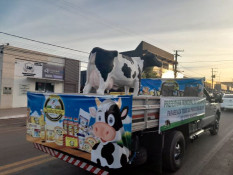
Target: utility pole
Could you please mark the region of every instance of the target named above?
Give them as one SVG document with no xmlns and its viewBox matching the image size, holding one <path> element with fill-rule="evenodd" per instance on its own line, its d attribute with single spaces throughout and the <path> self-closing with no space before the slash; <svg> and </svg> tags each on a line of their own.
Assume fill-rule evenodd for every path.
<svg viewBox="0 0 233 175">
<path fill-rule="evenodd" d="M 211 79 L 212 77 L 212 92 L 213 94 L 214 90 L 213 84 L 214 86 L 213 81 L 216 76 L 215 77 L 214 73 L 218 72 L 213 70 L 217 68 L 210 68 L 212 69 L 211 73 L 212 71 Z"/>
<path fill-rule="evenodd" d="M 177 53 L 180 52 L 184 52 L 184 50 L 174 50 L 175 54 L 175 64 L 173 68 L 174 70 L 174 78 L 178 77 L 177 76 L 177 71 L 178 73 L 177 68 L 178 63 L 177 60 L 178 56 L 181 56 Z"/>
</svg>

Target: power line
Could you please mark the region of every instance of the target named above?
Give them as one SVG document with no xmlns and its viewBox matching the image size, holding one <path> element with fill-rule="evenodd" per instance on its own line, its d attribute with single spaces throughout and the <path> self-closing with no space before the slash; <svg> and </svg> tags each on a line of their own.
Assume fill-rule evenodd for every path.
<svg viewBox="0 0 233 175">
<path fill-rule="evenodd" d="M 36 51 L 47 53 L 49 52 L 50 54 L 59 55 L 60 57 L 61 53 L 64 57 L 67 57 L 74 58 L 78 56 L 79 57 L 83 57 L 83 55 L 76 54 L 74 53 L 70 53 L 70 51 L 66 51 L 66 50 L 64 51 L 58 50 L 55 48 L 50 48 L 46 46 L 48 45 L 42 45 L 46 47 L 41 47 L 37 45 L 34 45 L 19 41 L 19 38 L 13 38 L 13 40 L 14 46 L 20 45 L 21 48 L 23 48 Z M 2 39 L 2 43 L 9 43 L 9 38 L 5 38 L 5 36 L 3 36 L 0 38 L 0 42 Z M 70 55 L 72 56 L 67 56 L 67 54 Z M 3 40 L 8 40 L 6 41 Z M 10 42 L 11 44 L 11 41 Z M 16 45 L 15 44 L 16 42 Z"/>
<path fill-rule="evenodd" d="M 210 63 L 215 62 L 225 62 L 226 61 L 233 62 L 233 60 L 223 60 L 219 61 L 221 60 L 217 61 L 209 60 L 210 61 L 207 60 L 205 61 L 198 61 L 184 62 L 179 62 L 182 63 L 197 63 L 197 64 L 201 62 L 207 62 L 209 63 L 212 62 Z"/>
<path fill-rule="evenodd" d="M 20 57 L 18 58 L 17 59 L 29 61 L 28 59 L 30 59 L 30 62 L 32 58 L 33 59 L 32 57 L 27 57 L 20 55 L 12 54 L 1 51 L 0 54 L 4 54 L 13 56 L 18 57 Z M 63 66 L 63 63 L 56 62 L 52 61 L 48 61 L 51 63 L 62 64 Z M 44 62 L 46 61 L 44 60 L 36 59 L 39 61 Z M 87 68 L 86 66 L 81 66 L 80 64 L 80 67 Z M 25 58 L 25 59 L 19 58 L 21 57 Z"/>
<path fill-rule="evenodd" d="M 66 2 L 68 1 L 62 0 L 60 4 L 53 3 L 53 5 L 55 5 L 62 9 L 62 10 L 66 10 L 67 12 L 72 13 L 72 10 L 75 10 L 75 13 L 73 14 L 77 15 L 77 14 L 85 18 L 87 18 L 93 21 L 99 23 L 97 24 L 102 24 L 108 27 L 109 28 L 111 28 L 120 33 L 123 33 L 128 35 L 129 36 L 135 36 L 139 38 L 138 36 L 142 36 L 142 37 L 147 39 L 151 41 L 154 41 L 154 39 L 150 37 L 148 37 L 140 33 L 139 33 L 127 28 L 117 27 L 119 26 L 115 25 L 110 21 L 105 18 L 104 18 L 97 14 L 92 11 L 86 9 L 76 3 Z M 169 50 L 173 50 L 167 47 L 167 42 L 165 47 Z M 141 37 L 140 40 L 142 40 Z M 78 11 L 76 10 L 79 9 Z"/>
<path fill-rule="evenodd" d="M 205 75 L 192 71 L 180 65 L 182 68 L 190 72 L 200 75 L 205 77 Z"/>
<path fill-rule="evenodd" d="M 89 54 L 88 52 L 82 51 L 75 49 L 70 48 L 57 45 L 49 43 L 36 40 L 24 37 L 19 36 L 17 35 L 11 34 L 4 32 L 0 32 L 2 34 L 10 36 L 15 37 L 26 40 L 39 43 L 42 44 L 43 44 L 56 47 L 69 50 L 78 52 L 82 53 Z"/>
<path fill-rule="evenodd" d="M 27 50 L 23 51 L 16 48 L 15 49 L 13 48 L 6 48 L 6 50 L 7 50 L 23 53 L 32 54 L 42 56 L 46 56 L 48 55 L 45 53 L 40 53 L 32 51 L 25 51 Z M 61 56 L 50 55 L 50 54 L 47 56 L 55 58 L 57 58 Z M 77 60 L 84 63 L 88 63 L 89 62 L 83 61 Z"/>
<path fill-rule="evenodd" d="M 205 57 L 214 56 L 218 56 L 231 55 L 232 57 L 233 53 L 216 53 L 210 52 L 212 53 L 206 53 L 200 54 L 202 53 L 198 54 L 186 53 L 185 56 L 190 56 L 194 57 L 195 55 L 195 57 L 202 56 L 207 56 Z"/>
</svg>

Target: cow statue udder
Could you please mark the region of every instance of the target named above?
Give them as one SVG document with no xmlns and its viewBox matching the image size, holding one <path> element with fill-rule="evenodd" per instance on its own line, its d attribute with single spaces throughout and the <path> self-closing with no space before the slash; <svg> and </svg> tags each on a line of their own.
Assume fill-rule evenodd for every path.
<svg viewBox="0 0 233 175">
<path fill-rule="evenodd" d="M 88 94 L 91 91 L 92 87 L 96 89 L 97 94 L 103 95 L 105 90 L 115 89 L 115 90 L 121 87 L 125 87 L 125 93 L 128 94 L 129 92 L 129 88 L 134 88 L 134 92 L 133 95 L 138 95 L 142 71 L 144 71 L 145 68 L 154 66 L 161 67 L 162 64 L 156 59 L 155 55 L 148 52 L 140 57 L 129 57 L 121 54 L 116 51 L 109 51 L 96 47 L 91 52 L 89 57 L 89 61 L 87 69 L 87 80 L 83 92 L 84 94 Z"/>
<path fill-rule="evenodd" d="M 100 138 L 101 142 L 94 145 L 91 152 L 91 160 L 101 166 L 105 167 L 114 168 L 114 169 L 123 167 L 128 164 L 129 158 L 129 149 L 119 144 L 116 142 L 122 140 L 122 135 L 124 131 L 122 120 L 126 118 L 128 111 L 127 107 L 123 108 L 120 112 L 119 104 L 121 107 L 121 101 L 119 98 L 118 105 L 112 100 L 106 100 L 101 103 L 97 97 L 96 102 L 98 107 L 97 111 L 91 111 L 92 115 L 96 117 L 96 121 L 93 127 L 93 132 L 96 137 Z"/>
</svg>

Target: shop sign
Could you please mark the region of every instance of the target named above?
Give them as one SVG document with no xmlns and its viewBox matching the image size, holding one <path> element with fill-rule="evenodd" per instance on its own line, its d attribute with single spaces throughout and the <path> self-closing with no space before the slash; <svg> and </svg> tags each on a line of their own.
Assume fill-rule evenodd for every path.
<svg viewBox="0 0 233 175">
<path fill-rule="evenodd" d="M 64 67 L 62 66 L 53 65 L 49 64 L 44 64 L 43 67 L 43 78 L 54 79 L 64 80 L 63 79 L 64 71 Z"/>
<path fill-rule="evenodd" d="M 26 92 L 30 90 L 30 85 L 28 84 L 20 84 L 19 87 L 19 95 L 25 95 L 28 93 Z"/>
<path fill-rule="evenodd" d="M 20 60 L 16 60 L 15 63 L 15 76 L 24 76 L 29 77 L 27 76 L 38 78 L 42 78 L 42 71 L 43 63 L 37 62 L 28 61 Z"/>
</svg>

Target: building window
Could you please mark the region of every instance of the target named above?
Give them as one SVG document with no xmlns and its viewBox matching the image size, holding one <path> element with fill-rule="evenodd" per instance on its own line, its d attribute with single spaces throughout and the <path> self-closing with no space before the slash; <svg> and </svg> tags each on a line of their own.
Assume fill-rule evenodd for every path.
<svg viewBox="0 0 233 175">
<path fill-rule="evenodd" d="M 49 93 L 54 92 L 54 84 L 52 83 L 46 83 L 40 82 L 36 82 L 36 86 L 35 89 L 36 91 L 45 92 L 51 92 Z"/>
</svg>

